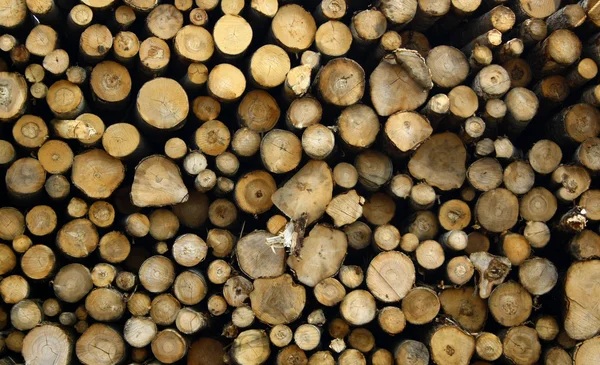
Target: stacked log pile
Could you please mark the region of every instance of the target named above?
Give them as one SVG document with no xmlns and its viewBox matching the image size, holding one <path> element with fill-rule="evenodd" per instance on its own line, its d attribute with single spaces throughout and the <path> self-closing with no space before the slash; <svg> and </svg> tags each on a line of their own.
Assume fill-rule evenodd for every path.
<svg viewBox="0 0 600 365">
<path fill-rule="evenodd" d="M 600 9 L 596 1 L 524 0 L 379 0 L 372 3 L 359 0 L 123 0 L 1 0 L 0 5 L 0 201 L 0 365 L 237 364 L 318 365 L 379 365 L 600 364 L 600 201 L 600 83 Z"/>
</svg>

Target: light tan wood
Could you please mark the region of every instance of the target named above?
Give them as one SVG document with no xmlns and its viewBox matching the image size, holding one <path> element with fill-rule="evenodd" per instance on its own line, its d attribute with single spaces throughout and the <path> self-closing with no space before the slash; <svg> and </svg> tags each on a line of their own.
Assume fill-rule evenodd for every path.
<svg viewBox="0 0 600 365">
<path fill-rule="evenodd" d="M 406 50 L 399 50 L 394 53 L 394 58 L 387 57 L 382 60 L 377 67 L 371 74 L 369 79 L 371 100 L 377 113 L 382 116 L 388 116 L 399 110 L 414 110 L 424 104 L 427 98 L 428 92 L 433 86 L 431 79 L 431 74 L 423 58 L 416 51 Z M 395 87 L 399 80 L 402 88 Z M 398 78 L 400 75 L 406 75 L 403 77 Z"/>
<path fill-rule="evenodd" d="M 366 282 L 367 286 L 376 298 L 385 302 L 396 302 L 402 299 L 408 292 L 414 283 L 415 277 L 415 270 L 414 265 L 407 256 L 402 253 L 395 251 L 389 251 L 377 255 L 370 263 L 366 273 Z M 403 280 L 396 280 L 402 276 Z"/>
<path fill-rule="evenodd" d="M 287 51 L 293 53 L 298 53 L 309 48 L 314 40 L 317 29 L 315 21 L 311 14 L 298 5 L 294 4 L 289 4 L 280 7 L 273 19 L 271 26 L 271 32 L 275 40 Z"/>
<path fill-rule="evenodd" d="M 466 330 L 472 332 L 478 332 L 482 330 L 486 321 L 488 311 L 488 307 L 486 301 L 476 294 L 476 288 L 468 286 L 458 288 L 446 288 L 439 294 L 439 299 L 443 312 L 448 315 L 458 323 Z M 462 308 L 469 308 L 469 311 L 462 310 Z"/>
<path fill-rule="evenodd" d="M 171 329 L 165 329 L 160 331 L 152 341 L 151 348 L 154 355 L 158 360 L 164 363 L 173 363 L 183 358 L 187 351 L 188 342 L 178 331 Z"/>
<path fill-rule="evenodd" d="M 254 365 L 258 365 L 265 362 L 268 358 L 270 354 L 269 340 L 265 331 L 261 330 L 252 329 L 240 333 L 233 343 L 229 351 L 231 358 L 236 362 L 240 364 Z"/>
<path fill-rule="evenodd" d="M 294 283 L 290 275 L 285 274 L 275 278 L 262 278 L 254 280 L 254 289 L 249 295 L 253 311 L 258 319 L 265 323 L 273 325 L 290 323 L 299 317 L 305 305 L 306 295 L 304 287 Z"/>
<path fill-rule="evenodd" d="M 22 349 L 22 354 L 25 360 L 29 362 L 35 361 L 46 362 L 53 362 L 57 365 L 66 365 L 70 363 L 73 355 L 73 341 L 68 333 L 57 325 L 49 324 L 44 324 L 28 332 L 23 340 Z M 53 350 L 46 352 L 42 352 L 44 348 Z"/>
<path fill-rule="evenodd" d="M 365 89 L 365 74 L 363 69 L 356 61 L 346 58 L 337 58 L 328 62 L 320 71 L 317 77 L 317 85 L 320 95 L 325 102 L 340 107 L 349 106 L 359 101 L 363 96 Z"/>
<path fill-rule="evenodd" d="M 138 53 L 141 70 L 144 75 L 150 78 L 160 76 L 164 74 L 170 61 L 171 53 L 168 44 L 162 39 L 155 37 L 148 37 L 140 44 Z"/>
<path fill-rule="evenodd" d="M 234 15 L 227 13 L 217 20 L 214 26 L 213 34 L 216 50 L 223 59 L 228 60 L 232 60 L 241 57 L 250 45 L 253 37 L 253 31 L 251 27 L 245 19 L 238 15 Z"/>
<path fill-rule="evenodd" d="M 376 315 L 376 305 L 374 297 L 367 291 L 358 289 L 360 290 L 355 290 L 348 293 L 340 305 L 340 312 L 343 318 L 350 324 L 357 326 L 366 324 L 372 321 Z"/>
<path fill-rule="evenodd" d="M 504 326 L 517 326 L 528 318 L 532 310 L 532 299 L 529 293 L 518 283 L 510 281 L 499 285 L 492 293 L 489 299 L 489 309 L 495 321 Z"/>
<path fill-rule="evenodd" d="M 527 364 L 537 362 L 541 355 L 541 345 L 539 341 L 535 330 L 526 326 L 518 326 L 509 329 L 503 337 L 503 356 L 514 364 Z"/>
<path fill-rule="evenodd" d="M 460 187 L 464 181 L 466 152 L 462 143 L 458 137 L 451 133 L 443 133 L 434 135 L 419 147 L 416 152 L 411 158 L 408 165 L 410 173 L 416 178 L 423 179 L 432 186 L 444 190 L 448 190 Z M 443 156 L 443 159 L 439 158 L 431 158 L 438 155 Z"/>
</svg>

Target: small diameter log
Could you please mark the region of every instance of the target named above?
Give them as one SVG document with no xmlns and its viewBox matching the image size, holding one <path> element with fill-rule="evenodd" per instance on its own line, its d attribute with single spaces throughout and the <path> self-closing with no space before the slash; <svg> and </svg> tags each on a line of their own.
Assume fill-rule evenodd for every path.
<svg viewBox="0 0 600 365">
<path fill-rule="evenodd" d="M 97 64 L 93 69 L 90 78 L 90 85 L 94 102 L 100 107 L 112 110 L 121 110 L 127 107 L 129 99 L 132 83 L 129 73 L 125 67 L 113 61 L 107 61 Z"/>
<path fill-rule="evenodd" d="M 410 22 L 414 18 L 417 11 L 417 1 L 403 1 L 399 3 L 392 0 L 378 0 L 375 4 L 378 8 L 385 16 L 392 27 L 400 27 Z"/>
<path fill-rule="evenodd" d="M 370 322 L 376 317 L 376 305 L 374 297 L 367 291 L 363 290 L 355 290 L 348 293 L 340 305 L 340 312 L 343 318 L 351 325 L 360 326 Z"/>
<path fill-rule="evenodd" d="M 0 295 L 3 301 L 7 304 L 15 304 L 29 297 L 30 293 L 30 287 L 28 282 L 22 276 L 16 275 L 12 275 L 4 278 L 0 284 Z"/>
<path fill-rule="evenodd" d="M 388 116 L 400 110 L 415 110 L 426 102 L 429 91 L 433 86 L 429 69 L 423 57 L 415 51 L 401 49 L 394 52 L 394 58 L 386 57 L 382 60 L 369 77 L 370 93 L 371 100 L 378 115 L 383 116 Z"/>
<path fill-rule="evenodd" d="M 430 211 L 419 211 L 409 217 L 405 222 L 405 230 L 410 233 L 416 236 L 419 241 L 430 240 L 436 237 L 438 233 L 439 228 L 437 219 L 435 215 Z"/>
<path fill-rule="evenodd" d="M 112 157 L 100 149 L 92 149 L 74 157 L 72 172 L 72 178 L 73 184 L 89 197 L 97 199 L 103 199 L 109 197 L 112 193 L 120 184 L 124 178 L 124 165 L 118 160 Z"/>
<path fill-rule="evenodd" d="M 450 127 L 457 122 L 463 120 L 472 116 L 478 108 L 479 104 L 477 94 L 468 86 L 461 85 L 452 89 L 448 94 L 450 105 L 449 111 L 450 117 Z"/>
<path fill-rule="evenodd" d="M 494 361 L 500 358 L 503 352 L 502 341 L 495 334 L 487 332 L 483 332 L 476 337 L 476 345 L 475 350 L 478 357 L 486 361 Z"/>
<path fill-rule="evenodd" d="M 95 24 L 86 28 L 81 35 L 79 45 L 80 56 L 88 63 L 95 64 L 103 60 L 113 46 L 113 37 L 109 29 L 105 25 Z"/>
<path fill-rule="evenodd" d="M 495 56 L 499 63 L 504 63 L 510 60 L 515 59 L 521 56 L 524 50 L 524 45 L 522 40 L 518 38 L 513 38 L 505 43 L 501 47 L 497 48 L 495 52 Z"/>
<path fill-rule="evenodd" d="M 58 365 L 66 365 L 70 363 L 73 356 L 73 341 L 68 332 L 56 325 L 50 324 L 44 324 L 29 331 L 23 340 L 22 349 L 22 355 L 26 362 L 32 362 L 37 361 L 43 363 L 52 363 Z M 45 351 L 42 349 L 53 350 L 51 351 Z"/>
<path fill-rule="evenodd" d="M 414 283 L 415 273 L 414 265 L 407 256 L 402 253 L 395 251 L 391 251 L 378 254 L 370 263 L 366 273 L 366 284 L 369 289 L 377 299 L 386 302 L 396 302 L 402 299 L 408 292 Z M 397 280 L 393 278 L 402 278 L 406 280 Z"/>
<path fill-rule="evenodd" d="M 533 295 L 542 295 L 548 293 L 556 285 L 558 278 L 558 273 L 556 268 L 552 262 L 543 258 L 532 258 L 522 263 L 519 268 L 519 282 Z"/>
<path fill-rule="evenodd" d="M 333 152 L 335 145 L 335 136 L 331 129 L 321 124 L 315 124 L 305 129 L 302 136 L 302 146 L 305 153 L 312 159 L 319 160 L 326 159 Z"/>
<path fill-rule="evenodd" d="M 301 350 L 308 351 L 314 350 L 320 343 L 321 337 L 321 333 L 318 327 L 314 325 L 310 324 L 301 324 L 296 330 L 294 334 L 294 341 Z"/>
<path fill-rule="evenodd" d="M 519 135 L 527 126 L 536 114 L 539 106 L 539 102 L 537 96 L 531 91 L 525 88 L 517 87 L 512 89 L 506 94 L 505 101 L 507 108 L 507 114 L 504 121 L 508 133 L 512 135 Z"/>
<path fill-rule="evenodd" d="M 280 109 L 275 99 L 267 92 L 260 90 L 253 90 L 246 94 L 239 104 L 237 118 L 241 125 L 259 133 L 267 132 L 274 128 L 280 116 Z"/>
<path fill-rule="evenodd" d="M 445 257 L 444 253 L 443 248 L 437 241 L 431 240 L 425 240 L 418 246 L 415 252 L 418 264 L 423 268 L 427 270 L 433 270 L 439 268 L 444 263 Z"/>
<path fill-rule="evenodd" d="M 482 34 L 490 30 L 496 29 L 502 33 L 506 33 L 512 28 L 515 23 L 515 15 L 513 11 L 507 7 L 502 5 L 500 5 L 493 8 L 489 11 L 478 18 L 471 21 L 464 27 L 458 30 L 457 38 L 459 44 L 463 45 L 467 43 Z"/>
<path fill-rule="evenodd" d="M 266 240 L 274 236 L 264 231 L 256 231 L 245 236 L 239 240 L 236 246 L 236 255 L 238 259 L 238 263 L 242 271 L 252 279 L 266 277 L 274 277 L 282 275 L 285 270 L 285 251 L 283 247 L 276 248 L 266 244 Z"/>
<path fill-rule="evenodd" d="M 191 92 L 195 91 L 196 92 L 200 91 L 206 83 L 208 79 L 208 68 L 204 64 L 200 63 L 191 63 L 188 67 L 185 75 L 181 78 L 180 82 L 183 86 L 186 91 Z"/>
<path fill-rule="evenodd" d="M 54 271 L 56 263 L 56 257 L 53 251 L 48 246 L 42 245 L 34 245 L 25 252 L 21 259 L 21 268 L 24 274 L 29 278 L 35 280 L 40 280 L 47 279 Z M 10 262 L 10 255 L 9 258 L 8 262 Z"/>
<path fill-rule="evenodd" d="M 496 29 L 492 29 L 474 39 L 460 50 L 465 54 L 471 55 L 474 49 L 478 46 L 482 46 L 492 50 L 499 46 L 502 42 L 502 33 Z"/>
<path fill-rule="evenodd" d="M 466 333 L 458 327 L 453 325 L 445 325 L 434 329 L 429 341 L 429 345 L 431 349 L 431 358 L 435 363 L 454 364 L 468 364 L 475 351 L 475 339 L 470 335 Z"/>
<path fill-rule="evenodd" d="M 56 49 L 49 53 L 44 57 L 42 65 L 46 71 L 48 71 L 51 76 L 55 77 L 59 77 L 63 75 L 66 71 L 69 66 L 69 55 L 65 50 L 61 49 Z"/>
<path fill-rule="evenodd" d="M 421 365 L 425 365 L 429 363 L 430 358 L 430 354 L 427 346 L 419 341 L 411 340 L 404 340 L 396 346 L 394 353 L 394 357 L 397 363 L 404 363 L 408 361 L 412 361 L 416 364 Z"/>
<path fill-rule="evenodd" d="M 168 4 L 162 4 L 155 7 L 148 15 L 145 20 L 146 29 L 150 35 L 164 40 L 168 40 L 172 39 L 183 24 L 183 15 L 174 5 Z"/>
<path fill-rule="evenodd" d="M 495 321 L 502 325 L 507 327 L 516 326 L 525 321 L 530 316 L 532 309 L 532 296 L 518 283 L 512 281 L 501 284 L 494 290 L 489 298 L 489 304 L 490 311 Z"/>
<path fill-rule="evenodd" d="M 433 130 L 428 120 L 419 114 L 414 112 L 397 112 L 389 117 L 386 122 L 384 127 L 385 135 L 392 147 L 393 151 L 403 154 L 415 149 L 423 143 L 431 134 Z"/>
<path fill-rule="evenodd" d="M 449 97 L 445 94 L 436 94 L 430 98 L 426 105 L 419 112 L 426 117 L 430 122 L 434 129 L 438 126 L 441 120 L 447 115 L 450 110 L 450 102 Z"/>
<path fill-rule="evenodd" d="M 525 237 L 519 234 L 508 232 L 501 237 L 500 242 L 500 251 L 503 255 L 507 257 L 513 266 L 518 266 L 524 262 L 531 254 L 531 247 Z"/>
<path fill-rule="evenodd" d="M 113 157 L 125 160 L 130 160 L 138 156 L 143 152 L 145 145 L 142 136 L 135 126 L 127 123 L 116 123 L 109 126 L 102 137 L 102 146 L 107 153 Z"/>
<path fill-rule="evenodd" d="M 482 330 L 486 321 L 488 309 L 486 300 L 476 294 L 476 288 L 467 286 L 459 288 L 448 288 L 443 290 L 439 295 L 439 299 L 443 312 L 452 318 L 466 330 L 472 332 L 478 332 Z M 469 308 L 469 311 L 464 311 L 464 308 Z"/>
<path fill-rule="evenodd" d="M 361 149 L 366 148 L 373 144 L 379 131 L 380 127 L 379 121 L 374 111 L 369 107 L 361 104 L 357 104 L 344 109 L 337 120 L 338 132 L 344 143 L 354 149 Z"/>
<path fill-rule="evenodd" d="M 275 41 L 287 51 L 291 53 L 298 53 L 309 48 L 314 40 L 317 29 L 315 21 L 311 14 L 298 5 L 294 4 L 289 4 L 284 6 L 280 7 L 272 21 L 270 31 Z"/>
</svg>

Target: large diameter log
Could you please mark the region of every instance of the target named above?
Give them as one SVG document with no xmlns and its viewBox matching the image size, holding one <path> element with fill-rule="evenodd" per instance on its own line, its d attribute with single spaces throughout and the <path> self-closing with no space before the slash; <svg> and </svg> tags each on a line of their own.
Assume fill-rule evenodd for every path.
<svg viewBox="0 0 600 365">
<path fill-rule="evenodd" d="M 476 289 L 473 287 L 463 287 L 461 288 L 447 288 L 439 294 L 439 299 L 443 312 L 450 316 L 455 320 L 466 330 L 472 332 L 478 332 L 482 330 L 486 321 L 488 310 L 487 302 L 476 294 Z M 464 310 L 464 308 L 469 308 L 469 310 Z"/>
<path fill-rule="evenodd" d="M 309 48 L 314 40 L 317 28 L 315 21 L 311 14 L 298 5 L 294 4 L 290 4 L 280 7 L 271 24 L 271 32 L 275 41 L 287 51 L 291 53 L 298 53 Z"/>
<path fill-rule="evenodd" d="M 303 214 L 307 214 L 307 226 L 321 217 L 332 198 L 333 188 L 333 180 L 331 171 L 325 162 L 311 160 L 279 189 L 272 196 L 272 200 L 275 206 L 292 219 L 298 220 Z"/>
<path fill-rule="evenodd" d="M 564 328 L 569 337 L 578 340 L 588 339 L 595 335 L 600 329 L 600 317 L 598 301 L 599 300 L 597 283 L 600 282 L 600 261 L 596 260 L 577 262 L 571 265 L 566 275 L 565 286 L 565 300 L 566 310 L 564 320 Z M 580 320 L 585 317 L 587 320 Z"/>
<path fill-rule="evenodd" d="M 386 302 L 397 302 L 404 298 L 415 282 L 415 268 L 413 262 L 405 254 L 395 251 L 381 253 L 374 258 L 369 265 L 367 272 L 366 284 L 375 297 L 380 300 Z"/>
<path fill-rule="evenodd" d="M 137 96 L 136 107 L 136 114 L 143 126 L 152 130 L 167 131 L 175 130 L 182 127 L 189 112 L 189 104 L 187 94 L 180 84 L 174 80 L 167 78 L 156 78 L 145 83 L 140 89 Z"/>
<path fill-rule="evenodd" d="M 434 135 L 419 147 L 408 163 L 408 167 L 411 175 L 418 179 L 423 179 L 430 185 L 445 191 L 461 187 L 465 178 L 465 171 L 466 151 L 462 142 L 459 137 L 451 133 L 443 133 Z"/>
<path fill-rule="evenodd" d="M 344 107 L 352 105 L 358 102 L 363 96 L 365 89 L 365 74 L 363 69 L 356 61 L 346 58 L 336 58 L 327 63 L 320 71 L 318 75 L 317 85 L 320 95 L 326 103 L 340 107 Z"/>
<path fill-rule="evenodd" d="M 24 77 L 20 73 L 4 72 L 0 72 L 0 105 L 2 105 L 2 109 L 0 111 L 0 122 L 9 122 L 15 120 L 25 113 L 25 111 L 27 100 L 27 84 Z"/>
<path fill-rule="evenodd" d="M 233 361 L 241 365 L 259 365 L 265 363 L 269 357 L 271 352 L 270 348 L 269 339 L 264 330 L 251 329 L 240 333 L 233 343 L 230 349 L 230 355 Z"/>
<path fill-rule="evenodd" d="M 489 231 L 498 233 L 512 228 L 517 222 L 519 211 L 519 202 L 515 195 L 508 190 L 502 188 L 498 188 L 486 192 L 481 195 L 478 200 L 475 209 L 475 216 L 477 220 L 482 227 Z"/>
<path fill-rule="evenodd" d="M 299 318 L 306 303 L 306 292 L 303 286 L 295 283 L 289 274 L 285 274 L 275 278 L 262 278 L 254 280 L 254 289 L 250 294 L 250 298 L 252 309 L 258 319 L 265 323 L 270 325 L 287 324 L 292 322 Z"/>
<path fill-rule="evenodd" d="M 309 287 L 313 287 L 326 278 L 331 277 L 337 273 L 346 254 L 347 248 L 347 240 L 346 236 L 342 231 L 317 224 L 303 241 L 302 246 L 298 251 L 298 255 L 290 256 L 287 261 L 288 266 L 294 271 L 299 281 Z"/>
<path fill-rule="evenodd" d="M 84 364 L 115 365 L 123 361 L 126 355 L 125 343 L 120 333 L 116 330 L 104 324 L 96 323 L 90 326 L 79 338 L 76 343 L 75 350 L 78 359 Z"/>
<path fill-rule="evenodd" d="M 178 166 L 169 159 L 160 155 L 155 155 L 146 158 L 140 162 L 135 171 L 135 175 L 131 191 L 131 198 L 134 205 L 139 207 L 172 205 L 186 202 L 189 196 L 188 191 L 182 180 Z"/>
<path fill-rule="evenodd" d="M 67 332 L 58 326 L 50 324 L 46 324 L 30 330 L 23 340 L 22 349 L 22 355 L 27 363 L 36 364 L 46 364 L 65 365 L 70 364 L 73 354 L 73 341 Z"/>
<path fill-rule="evenodd" d="M 471 336 L 456 326 L 446 325 L 434 329 L 429 341 L 429 345 L 431 349 L 431 359 L 437 364 L 460 365 L 468 365 L 475 351 L 475 339 Z"/>
<path fill-rule="evenodd" d="M 99 199 L 103 199 L 108 198 L 121 183 L 124 179 L 125 171 L 124 165 L 120 161 L 109 155 L 104 151 L 100 149 L 94 149 L 75 156 L 73 163 L 72 174 L 72 180 L 74 185 L 90 198 Z"/>
<path fill-rule="evenodd" d="M 272 247 L 267 244 L 267 239 L 274 236 L 266 231 L 255 231 L 241 238 L 236 245 L 236 255 L 240 269 L 252 279 L 275 277 L 282 275 L 285 271 L 285 249 L 282 247 Z M 303 242 L 306 244 L 306 240 Z"/>
<path fill-rule="evenodd" d="M 371 74 L 369 79 L 371 100 L 375 109 L 380 116 L 388 116 L 398 111 L 409 111 L 417 109 L 426 102 L 429 90 L 433 87 L 431 72 L 424 59 L 415 51 L 405 49 L 401 49 L 395 52 L 395 58 L 385 57 Z"/>
</svg>

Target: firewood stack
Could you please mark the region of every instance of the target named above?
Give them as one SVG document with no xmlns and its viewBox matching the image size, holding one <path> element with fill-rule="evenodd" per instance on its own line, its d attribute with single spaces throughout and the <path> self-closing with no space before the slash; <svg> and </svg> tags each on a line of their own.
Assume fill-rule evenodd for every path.
<svg viewBox="0 0 600 365">
<path fill-rule="evenodd" d="M 564 2 L 557 0 L 377 0 L 219 0 L 80 0 L 1 0 L 0 9 L 0 216 L 0 365 L 237 364 L 318 365 L 485 365 L 503 363 L 518 365 L 600 365 L 600 197 L 600 97 L 600 8 L 596 1 Z"/>
</svg>

